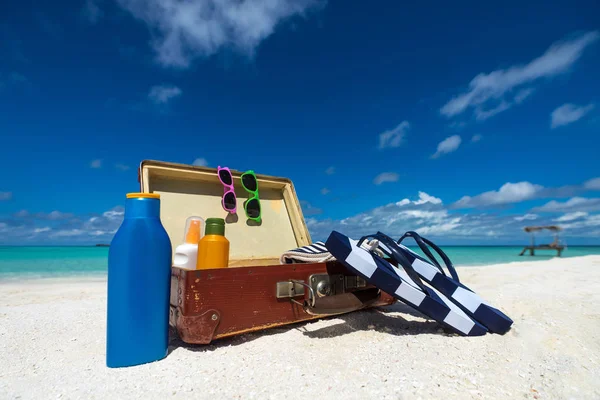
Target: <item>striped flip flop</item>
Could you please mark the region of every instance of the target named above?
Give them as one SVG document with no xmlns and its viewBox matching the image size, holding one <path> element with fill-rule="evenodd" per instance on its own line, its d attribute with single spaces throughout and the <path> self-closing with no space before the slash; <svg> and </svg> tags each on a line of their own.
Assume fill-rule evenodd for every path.
<svg viewBox="0 0 600 400">
<path fill-rule="evenodd" d="M 449 258 L 439 247 L 429 240 L 420 236 L 416 232 L 408 231 L 400 238 L 396 244 L 394 240 L 388 237 L 397 248 L 401 252 L 418 275 L 425 281 L 450 299 L 472 318 L 482 324 L 492 333 L 504 334 L 508 331 L 514 321 L 498 309 L 489 304 L 472 290 L 460 282 L 458 274 Z M 413 238 L 423 252 L 429 259 L 429 261 L 400 243 L 407 237 Z M 429 249 L 428 246 L 437 252 L 442 259 L 450 275 L 449 277 Z M 379 232 L 372 237 L 382 238 L 386 235 Z"/>
<path fill-rule="evenodd" d="M 436 290 L 426 286 L 421 282 L 416 273 L 408 263 L 401 268 L 396 268 L 386 260 L 378 255 L 359 246 L 358 241 L 352 239 L 334 230 L 325 243 L 326 247 L 333 256 L 351 271 L 362 277 L 370 283 L 439 323 L 454 332 L 464 336 L 482 336 L 488 331 L 485 327 L 472 319 L 443 295 Z"/>
</svg>

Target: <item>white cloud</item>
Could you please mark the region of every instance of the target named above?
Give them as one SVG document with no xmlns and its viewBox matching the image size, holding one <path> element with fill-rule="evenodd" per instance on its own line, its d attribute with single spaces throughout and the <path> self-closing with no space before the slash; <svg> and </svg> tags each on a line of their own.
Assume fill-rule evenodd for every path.
<svg viewBox="0 0 600 400">
<path fill-rule="evenodd" d="M 438 220 L 438 221 L 447 216 L 447 212 L 445 210 L 439 211 L 427 211 L 416 209 L 411 210 L 399 211 L 399 214 L 407 216 L 414 218 L 432 220 Z"/>
<path fill-rule="evenodd" d="M 399 180 L 399 176 L 397 173 L 389 172 L 385 172 L 380 174 L 375 177 L 373 183 L 376 185 L 381 185 L 382 183 L 389 182 L 396 182 Z"/>
<path fill-rule="evenodd" d="M 86 1 L 82 9 L 82 13 L 85 18 L 92 24 L 96 24 L 102 17 L 103 13 L 99 6 L 99 0 L 86 0 Z"/>
<path fill-rule="evenodd" d="M 598 31 L 592 31 L 568 40 L 556 42 L 550 46 L 544 54 L 525 65 L 515 65 L 507 69 L 499 69 L 486 74 L 481 72 L 471 80 L 467 91 L 451 99 L 440 110 L 441 114 L 447 117 L 453 117 L 461 114 L 471 108 L 475 110 L 476 115 L 489 117 L 490 110 L 496 110 L 495 114 L 509 108 L 515 103 L 521 102 L 532 93 L 520 91 L 513 95 L 514 90 L 521 86 L 526 85 L 543 78 L 550 78 L 568 71 L 571 67 L 581 56 L 585 48 L 597 41 L 600 37 Z M 507 103 L 503 107 L 499 108 L 503 102 Z M 487 107 L 488 111 L 484 111 Z"/>
<path fill-rule="evenodd" d="M 41 212 L 32 213 L 26 210 L 22 210 L 10 216 L 0 216 L 0 231 L 5 230 L 9 231 L 11 235 L 0 235 L 0 244 L 19 244 L 23 243 L 36 244 L 90 244 L 110 241 L 112 237 L 122 222 L 124 214 L 124 208 L 119 206 L 100 214 L 82 215 L 77 216 L 72 213 L 57 211 L 53 211 L 49 213 Z"/>
<path fill-rule="evenodd" d="M 96 169 L 101 168 L 102 164 L 102 160 L 98 159 L 95 159 L 97 160 L 93 160 L 90 164 L 90 167 Z"/>
<path fill-rule="evenodd" d="M 56 211 L 53 211 L 48 214 L 40 213 L 36 214 L 36 217 L 43 219 L 54 220 L 60 220 L 67 219 L 73 217 L 73 214 L 69 213 L 65 213 L 58 211 L 54 210 Z"/>
<path fill-rule="evenodd" d="M 379 134 L 379 149 L 391 148 L 395 148 L 400 146 L 404 143 L 404 138 L 410 128 L 410 125 L 408 121 L 403 121 L 392 129 Z"/>
<path fill-rule="evenodd" d="M 532 220 L 538 219 L 539 217 L 538 215 L 534 214 L 527 213 L 527 214 L 513 218 L 517 221 Z"/>
<path fill-rule="evenodd" d="M 475 111 L 476 120 L 483 121 L 499 113 L 507 110 L 512 107 L 512 104 L 507 102 L 503 100 L 497 106 L 493 108 L 488 110 L 484 110 L 481 108 L 476 108 Z"/>
<path fill-rule="evenodd" d="M 425 226 L 417 228 L 417 233 L 421 235 L 434 235 L 448 232 L 452 231 L 461 226 L 460 222 L 461 218 L 454 218 L 449 221 L 444 223 Z"/>
<path fill-rule="evenodd" d="M 61 221 L 70 219 L 74 217 L 74 214 L 61 212 L 56 210 L 49 213 L 41 212 L 31 213 L 26 210 L 22 210 L 14 214 L 16 218 L 36 220 L 53 221 Z"/>
<path fill-rule="evenodd" d="M 589 180 L 584 183 L 584 187 L 589 190 L 600 190 L 600 177 L 598 177 Z"/>
<path fill-rule="evenodd" d="M 208 164 L 207 160 L 204 158 L 196 158 L 193 163 L 192 165 L 197 166 L 207 166 Z"/>
<path fill-rule="evenodd" d="M 7 201 L 12 199 L 13 195 L 13 193 L 11 192 L 0 192 L 0 201 Z"/>
<path fill-rule="evenodd" d="M 171 100 L 181 95 L 183 90 L 175 86 L 171 85 L 156 85 L 151 88 L 149 92 L 148 97 L 153 103 L 158 105 L 167 104 Z"/>
<path fill-rule="evenodd" d="M 326 195 L 330 193 L 330 190 L 327 188 L 322 188 L 320 192 L 321 192 L 322 195 Z"/>
<path fill-rule="evenodd" d="M 542 186 L 534 184 L 524 181 L 525 182 L 511 183 L 505 183 L 498 191 L 490 191 L 482 193 L 473 197 L 465 196 L 453 204 L 454 208 L 469 208 L 493 205 L 500 205 L 520 202 L 534 198 L 543 188 Z"/>
<path fill-rule="evenodd" d="M 450 215 L 447 210 L 443 208 L 441 200 L 424 192 L 419 192 L 418 200 L 412 201 L 407 198 L 395 203 L 389 204 L 358 215 L 333 222 L 333 226 L 339 224 L 339 230 L 365 233 L 378 230 L 395 235 L 400 229 L 421 231 L 429 233 L 448 231 L 460 225 L 461 217 L 456 215 Z M 314 222 L 312 229 L 323 231 L 328 224 Z"/>
<path fill-rule="evenodd" d="M 566 103 L 559 107 L 554 110 L 551 114 L 551 128 L 553 129 L 562 126 L 564 126 L 577 121 L 582 118 L 587 114 L 595 108 L 594 104 L 589 104 L 585 106 L 578 106 L 570 103 Z"/>
<path fill-rule="evenodd" d="M 561 222 L 573 221 L 574 220 L 586 217 L 589 215 L 587 212 L 571 212 L 573 213 L 568 213 L 558 218 L 554 219 L 554 221 Z"/>
<path fill-rule="evenodd" d="M 476 143 L 482 140 L 482 135 L 480 134 L 476 134 L 471 138 L 471 142 Z"/>
<path fill-rule="evenodd" d="M 118 4 L 129 12 L 136 18 L 148 24 L 153 37 L 152 45 L 157 55 L 158 62 L 165 66 L 185 68 L 189 66 L 193 59 L 209 57 L 224 48 L 230 48 L 239 53 L 252 57 L 260 43 L 272 34 L 281 23 L 295 16 L 305 16 L 307 12 L 318 8 L 323 2 L 316 0 L 257 0 L 249 1 L 227 0 L 117 0 Z"/>
<path fill-rule="evenodd" d="M 433 196 L 431 196 L 424 192 L 419 192 L 419 195 L 420 199 L 414 202 L 414 204 L 419 205 L 425 204 L 428 203 L 436 205 L 442 204 L 442 200 Z"/>
<path fill-rule="evenodd" d="M 451 231 L 461 225 L 461 217 L 454 216 L 450 216 L 446 210 L 433 211 L 412 210 L 398 212 L 398 217 L 389 219 L 387 226 L 400 221 L 410 221 L 413 225 L 418 226 L 416 229 L 417 233 L 424 235 L 433 235 Z"/>
<path fill-rule="evenodd" d="M 442 200 L 439 198 L 430 195 L 423 191 L 419 191 L 418 194 L 419 200 L 412 201 L 407 198 L 395 203 L 396 206 L 401 207 L 411 205 L 422 205 L 427 204 L 438 205 L 442 204 Z"/>
<path fill-rule="evenodd" d="M 419 205 L 428 203 L 435 204 L 441 204 L 442 200 L 433 196 L 431 196 L 424 192 L 420 191 L 418 192 L 419 196 L 419 200 L 415 201 L 414 204 Z"/>
<path fill-rule="evenodd" d="M 54 232 L 50 235 L 50 237 L 55 238 L 62 238 L 67 237 L 82 236 L 86 234 L 87 232 L 81 229 L 64 229 L 66 230 L 61 230 Z"/>
<path fill-rule="evenodd" d="M 454 135 L 445 139 L 438 144 L 436 153 L 432 155 L 432 158 L 437 158 L 443 154 L 447 154 L 456 151 L 459 147 L 461 143 L 462 139 L 459 135 Z"/>
<path fill-rule="evenodd" d="M 587 212 L 600 211 L 600 198 L 590 198 L 574 197 L 564 202 L 553 200 L 540 207 L 533 208 L 533 211 L 540 212 Z"/>
<path fill-rule="evenodd" d="M 335 172 L 335 167 L 332 166 L 328 168 L 324 172 L 328 175 L 333 175 Z"/>
<path fill-rule="evenodd" d="M 123 218 L 124 214 L 124 209 L 123 209 L 119 207 L 102 213 L 104 214 L 101 215 L 109 220 L 119 220 Z M 94 219 L 90 219 L 90 223 L 98 220 L 98 216 Z"/>
<path fill-rule="evenodd" d="M 515 96 L 514 100 L 516 104 L 520 104 L 524 101 L 532 94 L 533 94 L 534 90 L 533 88 L 527 88 L 519 91 Z"/>
<path fill-rule="evenodd" d="M 600 231 L 590 231 L 589 228 L 594 227 L 600 226 L 600 214 L 586 216 L 578 220 L 568 221 L 571 223 L 562 223 L 560 226 L 564 229 L 572 231 L 577 230 L 589 232 L 591 236 L 596 238 L 600 235 L 598 232 Z"/>
</svg>

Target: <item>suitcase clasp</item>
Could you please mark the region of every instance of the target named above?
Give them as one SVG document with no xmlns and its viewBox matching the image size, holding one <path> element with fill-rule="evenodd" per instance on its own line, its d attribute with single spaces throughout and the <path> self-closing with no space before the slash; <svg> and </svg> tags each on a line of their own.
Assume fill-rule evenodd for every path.
<svg viewBox="0 0 600 400">
<path fill-rule="evenodd" d="M 312 274 L 308 280 L 308 284 L 301 280 L 295 280 L 291 279 L 287 281 L 277 283 L 276 298 L 289 298 L 291 302 L 297 304 L 302 307 L 305 312 L 312 315 L 331 315 L 340 314 L 357 310 L 375 302 L 380 298 L 380 291 L 376 288 L 369 290 L 361 291 L 360 296 L 359 294 L 348 290 L 363 288 L 367 286 L 365 280 L 357 276 L 345 276 L 341 274 L 329 275 L 331 274 Z M 305 296 L 305 288 L 309 289 L 308 295 L 304 302 L 297 301 L 293 297 Z"/>
<path fill-rule="evenodd" d="M 311 292 L 311 296 L 314 297 L 314 293 L 311 287 L 307 285 L 304 281 L 298 280 L 291 280 L 281 282 L 277 282 L 276 287 L 276 298 L 291 298 L 305 295 L 304 287 L 308 287 Z"/>
</svg>

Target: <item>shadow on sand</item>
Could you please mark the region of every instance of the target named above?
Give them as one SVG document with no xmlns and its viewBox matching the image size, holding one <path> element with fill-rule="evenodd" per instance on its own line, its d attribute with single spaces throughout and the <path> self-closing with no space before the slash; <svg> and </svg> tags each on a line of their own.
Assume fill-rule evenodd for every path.
<svg viewBox="0 0 600 400">
<path fill-rule="evenodd" d="M 173 329 L 170 330 L 169 353 L 180 347 L 193 351 L 200 352 L 214 351 L 222 347 L 242 345 L 260 338 L 280 334 L 293 330 L 297 330 L 309 338 L 322 339 L 338 337 L 355 332 L 372 330 L 395 336 L 417 335 L 424 334 L 445 335 L 449 337 L 458 336 L 449 332 L 436 322 L 429 319 L 412 308 L 402 303 L 397 302 L 393 305 L 357 311 L 351 313 L 321 318 L 323 320 L 340 319 L 341 323 L 312 330 L 307 329 L 307 325 L 313 324 L 315 320 L 302 322 L 256 332 L 244 334 L 228 338 L 219 339 L 208 345 L 199 345 L 184 343 Z M 419 320 L 407 320 L 397 313 L 407 314 L 420 318 Z"/>
</svg>

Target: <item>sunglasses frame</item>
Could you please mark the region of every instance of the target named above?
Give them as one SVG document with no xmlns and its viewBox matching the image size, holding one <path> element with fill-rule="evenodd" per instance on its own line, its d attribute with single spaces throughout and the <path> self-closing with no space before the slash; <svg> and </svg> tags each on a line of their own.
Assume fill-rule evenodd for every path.
<svg viewBox="0 0 600 400">
<path fill-rule="evenodd" d="M 224 188 L 224 193 L 221 201 L 223 209 L 227 211 L 232 214 L 235 214 L 237 211 L 237 197 L 234 190 L 233 175 L 228 167 L 223 167 L 218 166 L 217 174 L 219 181 L 223 184 Z M 234 197 L 234 201 L 235 205 L 233 209 L 228 209 L 224 203 L 225 197 L 228 193 L 232 193 Z M 220 174 L 221 170 L 227 171 L 231 178 L 231 184 L 227 184 L 221 179 Z"/>
<path fill-rule="evenodd" d="M 247 199 L 244 203 L 244 208 L 246 215 L 248 219 L 253 220 L 260 223 L 262 219 L 262 208 L 258 194 L 258 180 L 253 170 L 248 170 L 241 175 L 240 179 L 245 190 L 251 194 L 252 196 Z M 247 210 L 247 206 L 249 202 L 254 199 L 257 201 L 259 206 L 259 214 L 257 218 L 250 217 Z M 253 176 L 256 183 L 256 190 L 249 190 L 244 183 L 244 179 L 243 179 L 245 175 L 249 175 Z"/>
</svg>

